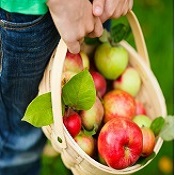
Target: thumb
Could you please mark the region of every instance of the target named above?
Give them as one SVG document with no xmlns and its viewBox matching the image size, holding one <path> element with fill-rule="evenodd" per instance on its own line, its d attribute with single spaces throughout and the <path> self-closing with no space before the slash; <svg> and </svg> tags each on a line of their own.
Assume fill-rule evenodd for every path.
<svg viewBox="0 0 175 175">
<path fill-rule="evenodd" d="M 93 0 L 93 15 L 98 17 L 101 16 L 104 10 L 105 2 L 107 0 Z"/>
</svg>

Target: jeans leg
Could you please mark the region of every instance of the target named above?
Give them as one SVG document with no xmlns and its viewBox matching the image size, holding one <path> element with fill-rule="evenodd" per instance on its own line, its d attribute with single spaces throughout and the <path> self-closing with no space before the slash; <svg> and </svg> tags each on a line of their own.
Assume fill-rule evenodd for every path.
<svg viewBox="0 0 175 175">
<path fill-rule="evenodd" d="M 50 57 L 60 38 L 52 21 L 49 13 L 43 16 L 22 15 L 14 13 L 8 13 L 0 8 L 0 18 L 1 52 L 2 50 L 1 61 L 0 84 L 0 159 L 0 175 L 26 175 L 30 174 L 34 175 L 38 173 L 39 169 L 39 161 L 46 139 L 40 128 L 36 128 L 21 120 L 28 105 L 38 92 L 38 87 Z"/>
</svg>

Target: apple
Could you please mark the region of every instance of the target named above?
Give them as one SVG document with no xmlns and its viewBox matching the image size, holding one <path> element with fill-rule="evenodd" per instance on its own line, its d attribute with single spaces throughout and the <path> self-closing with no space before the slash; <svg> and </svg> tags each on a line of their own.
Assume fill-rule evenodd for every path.
<svg viewBox="0 0 175 175">
<path fill-rule="evenodd" d="M 103 74 L 102 76 L 99 72 L 95 71 L 90 71 L 91 74 L 94 81 L 95 86 L 97 94 L 101 99 L 102 97 L 106 92 L 107 86 L 106 80 L 103 76 Z"/>
<path fill-rule="evenodd" d="M 64 63 L 63 72 L 69 71 L 77 73 L 81 72 L 83 69 L 83 62 L 80 54 L 79 53 L 77 54 L 73 54 L 68 51 L 67 51 Z"/>
<path fill-rule="evenodd" d="M 62 76 L 62 86 L 68 82 L 72 77 L 83 70 L 83 63 L 82 58 L 80 54 L 81 53 L 75 54 L 73 54 L 68 51 L 67 51 L 64 63 L 63 71 Z"/>
<path fill-rule="evenodd" d="M 106 165 L 107 165 L 105 161 L 100 155 L 99 153 L 98 155 L 98 160 L 101 164 Z"/>
<path fill-rule="evenodd" d="M 146 157 L 152 154 L 156 141 L 156 140 L 155 136 L 153 132 L 150 128 L 152 121 L 147 115 L 137 115 L 133 118 L 133 122 L 135 122 L 141 129 L 143 137 L 143 145 L 142 156 L 145 157 Z"/>
<path fill-rule="evenodd" d="M 109 121 L 105 124 L 103 126 L 101 130 L 100 131 L 97 142 L 98 150 L 99 153 L 102 158 L 107 164 L 109 166 L 116 169 L 123 169 L 136 163 L 137 159 L 138 160 L 142 153 L 143 138 L 141 130 L 137 124 L 130 120 L 125 118 L 114 118 Z"/>
<path fill-rule="evenodd" d="M 93 130 L 95 128 L 97 131 L 102 122 L 104 114 L 104 108 L 99 98 L 96 95 L 96 100 L 94 104 L 91 109 L 87 110 L 82 110 L 80 113 L 82 124 L 85 129 L 91 131 L 89 130 Z"/>
<path fill-rule="evenodd" d="M 147 114 L 146 109 L 142 102 L 141 102 L 137 100 L 135 100 L 136 102 L 136 115 L 142 114 L 145 115 Z"/>
<path fill-rule="evenodd" d="M 80 133 L 81 129 L 81 119 L 80 115 L 76 112 L 69 108 L 65 113 L 65 115 L 63 117 L 63 122 L 66 128 L 72 137 L 74 137 Z"/>
<path fill-rule="evenodd" d="M 139 73 L 136 71 L 137 70 L 131 67 L 127 67 L 120 77 L 113 81 L 113 88 L 115 89 L 119 89 L 123 90 L 127 92 L 133 96 L 135 97 L 138 93 L 141 87 L 141 79 Z"/>
<path fill-rule="evenodd" d="M 141 129 L 143 137 L 143 144 L 142 155 L 140 156 L 145 157 L 146 157 L 152 154 L 153 153 L 156 142 L 156 140 L 155 136 L 153 132 L 150 128 L 146 127 L 142 127 Z"/>
<path fill-rule="evenodd" d="M 88 55 L 83 51 L 81 49 L 80 53 L 81 59 L 82 57 L 83 66 L 84 70 L 86 67 L 89 71 L 90 67 L 90 63 Z"/>
<path fill-rule="evenodd" d="M 115 89 L 110 91 L 104 95 L 103 102 L 105 112 L 104 117 L 104 121 L 105 123 L 113 118 L 124 117 L 132 120 L 135 115 L 136 108 L 135 101 L 134 97 L 132 96 L 128 93 L 124 91 Z"/>
<path fill-rule="evenodd" d="M 83 151 L 87 154 L 92 157 L 94 155 L 95 149 L 95 142 L 94 138 L 90 135 L 87 135 L 82 132 L 84 131 L 81 131 L 74 139 L 75 141 Z"/>
<path fill-rule="evenodd" d="M 144 127 L 148 127 L 148 129 L 151 125 L 152 121 L 147 115 L 136 115 L 133 119 L 133 120 L 140 128 Z"/>
<path fill-rule="evenodd" d="M 117 79 L 124 71 L 126 68 L 128 64 L 128 52 L 121 46 L 112 46 L 110 43 L 106 42 L 97 47 L 94 57 L 95 64 L 98 70 L 106 79 L 113 80 Z"/>
<path fill-rule="evenodd" d="M 70 71 L 66 71 L 62 73 L 62 86 L 64 86 L 71 78 L 77 74 L 77 73 Z"/>
</svg>

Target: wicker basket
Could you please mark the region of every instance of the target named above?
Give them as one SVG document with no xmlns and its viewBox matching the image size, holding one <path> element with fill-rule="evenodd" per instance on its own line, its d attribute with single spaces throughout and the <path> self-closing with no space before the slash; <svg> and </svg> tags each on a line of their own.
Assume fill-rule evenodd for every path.
<svg viewBox="0 0 175 175">
<path fill-rule="evenodd" d="M 66 167 L 70 169 L 74 175 L 97 175 L 95 174 L 104 175 L 119 175 L 123 174 L 127 175 L 136 172 L 144 167 L 149 164 L 152 159 L 147 162 L 143 165 L 139 164 L 134 165 L 125 169 L 119 170 L 114 169 L 110 167 L 103 165 L 93 159 L 84 152 L 76 143 L 70 135 L 66 129 L 63 124 L 62 118 L 61 99 L 61 78 L 65 55 L 67 50 L 66 46 L 62 39 L 61 39 L 59 44 L 52 56 L 49 64 L 46 70 L 43 78 L 40 84 L 39 90 L 39 94 L 42 94 L 51 91 L 52 102 L 54 123 L 51 125 L 42 127 L 43 131 L 47 137 L 51 142 L 54 149 L 60 153 L 63 161 Z M 135 42 L 137 51 L 125 41 L 122 41 L 120 44 L 128 51 L 129 55 L 129 64 L 135 68 L 139 73 L 141 77 L 142 81 L 142 86 L 140 91 L 137 97 L 145 106 L 149 116 L 153 119 L 158 116 L 166 116 L 166 107 L 164 98 L 158 83 L 153 73 L 150 68 L 148 55 L 143 35 L 138 21 L 134 13 L 131 10 L 126 16 L 129 23 L 131 27 Z M 155 146 L 154 151 L 157 155 L 162 145 L 163 141 L 161 138 L 157 138 L 156 146 Z M 61 138 L 61 142 L 59 141 Z"/>
</svg>

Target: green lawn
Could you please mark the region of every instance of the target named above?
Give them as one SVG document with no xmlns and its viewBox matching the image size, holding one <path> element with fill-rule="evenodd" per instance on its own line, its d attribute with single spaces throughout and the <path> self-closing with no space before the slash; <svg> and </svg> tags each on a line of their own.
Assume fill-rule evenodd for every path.
<svg viewBox="0 0 175 175">
<path fill-rule="evenodd" d="M 154 73 L 157 78 L 166 100 L 168 114 L 173 116 L 174 112 L 174 103 L 173 99 L 174 95 L 174 85 L 173 72 L 174 68 L 173 51 L 173 0 L 135 0 L 135 2 L 133 10 L 136 14 L 139 20 L 143 30 L 151 64 L 152 69 Z M 174 175 L 173 171 L 171 168 L 171 164 L 173 164 L 174 153 L 173 146 L 173 142 L 165 142 L 162 147 L 158 155 L 147 167 L 140 171 L 134 174 L 137 175 Z M 71 172 L 65 168 L 59 156 L 53 157 L 43 156 L 42 163 L 42 170 L 41 175 L 71 175 Z"/>
</svg>

